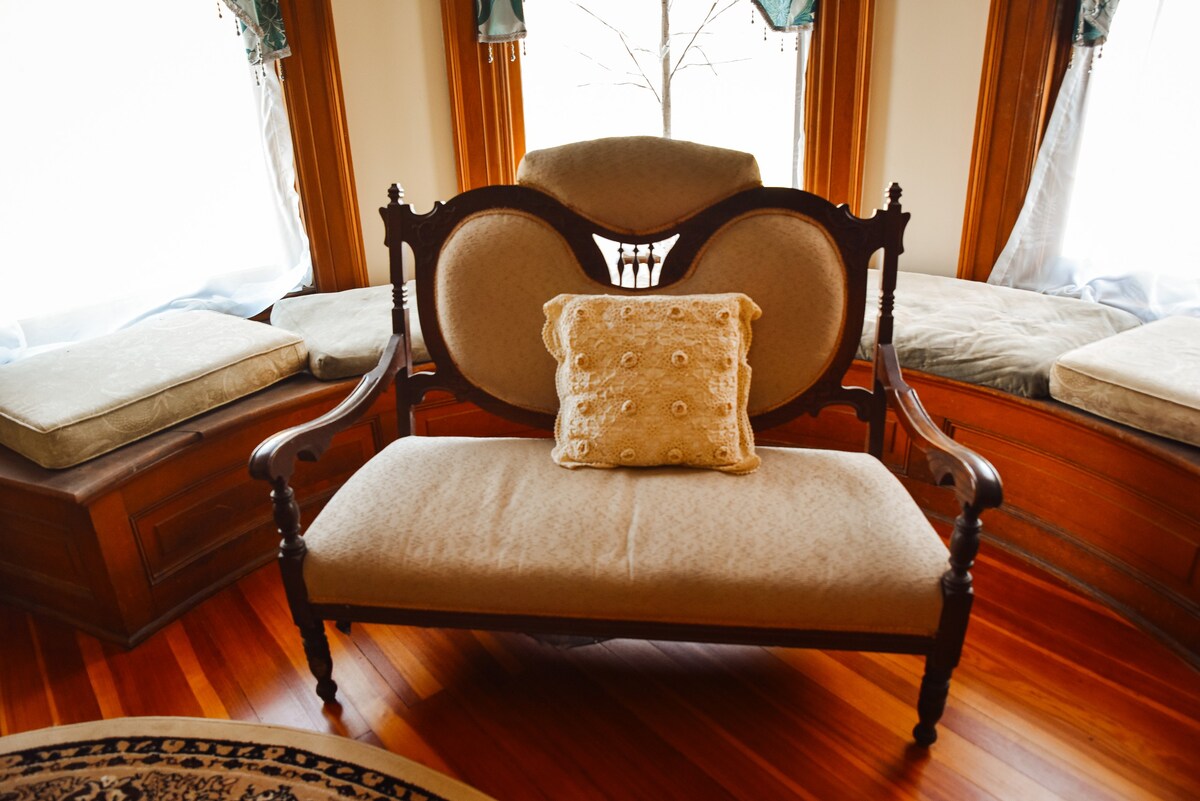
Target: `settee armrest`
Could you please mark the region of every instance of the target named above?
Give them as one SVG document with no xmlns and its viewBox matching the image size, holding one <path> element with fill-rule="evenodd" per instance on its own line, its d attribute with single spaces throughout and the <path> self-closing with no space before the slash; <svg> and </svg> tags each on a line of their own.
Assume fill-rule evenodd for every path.
<svg viewBox="0 0 1200 801">
<path fill-rule="evenodd" d="M 285 486 L 294 471 L 296 460 L 315 461 L 324 453 L 337 433 L 346 429 L 365 413 L 390 385 L 399 369 L 405 365 L 403 339 L 400 335 L 392 335 L 387 343 L 375 368 L 363 376 L 355 388 L 341 403 L 325 414 L 313 420 L 287 429 L 273 435 L 264 441 L 255 449 L 250 458 L 249 471 L 252 477 L 270 482 L 278 488 Z"/>
<path fill-rule="evenodd" d="M 978 454 L 947 436 L 931 419 L 921 403 L 914 389 L 904 381 L 898 359 L 893 345 L 878 345 L 875 362 L 876 380 L 886 394 L 889 403 L 906 432 L 915 440 L 925 453 L 933 477 L 938 484 L 952 484 L 958 500 L 971 515 L 978 515 L 983 509 L 1000 507 L 1003 497 L 1000 477 L 992 464 Z"/>
</svg>

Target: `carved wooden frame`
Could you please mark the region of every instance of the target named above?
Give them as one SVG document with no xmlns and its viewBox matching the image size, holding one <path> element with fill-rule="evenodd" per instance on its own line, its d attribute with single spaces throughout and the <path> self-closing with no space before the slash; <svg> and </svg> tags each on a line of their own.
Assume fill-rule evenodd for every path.
<svg viewBox="0 0 1200 801">
<path fill-rule="evenodd" d="M 644 291 L 659 291 L 682 279 L 711 236 L 732 221 L 764 209 L 791 212 L 805 216 L 831 233 L 844 265 L 848 297 L 847 325 L 823 374 L 806 391 L 789 402 L 751 418 L 755 428 L 767 428 L 784 423 L 803 413 L 816 414 L 830 402 L 852 405 L 864 421 L 873 414 L 872 394 L 861 388 L 844 388 L 840 382 L 853 360 L 858 345 L 866 299 L 866 273 L 871 254 L 897 238 L 909 217 L 898 205 L 869 219 L 855 218 L 845 206 L 836 206 L 813 194 L 787 188 L 763 187 L 746 190 L 715 204 L 674 226 L 637 235 L 639 240 L 649 242 L 679 237 L 662 263 L 659 285 Z M 398 252 L 400 241 L 410 244 L 414 255 L 418 309 L 434 309 L 439 254 L 448 238 L 464 221 L 481 212 L 503 209 L 527 214 L 546 221 L 560 234 L 599 294 L 612 287 L 609 268 L 595 244 L 594 235 L 615 241 L 629 238 L 628 234 L 594 223 L 547 194 L 528 187 L 503 185 L 479 188 L 460 195 L 422 215 L 395 200 L 382 210 L 389 249 Z M 506 419 L 546 430 L 553 428 L 556 416 L 515 406 L 474 385 L 458 370 L 435 318 L 422 325 L 424 342 L 437 371 L 403 372 L 397 379 L 402 435 L 409 433 L 404 420 L 430 392 L 445 391 Z M 408 320 L 397 316 L 394 333 L 408 335 Z"/>
<path fill-rule="evenodd" d="M 1071 32 L 1075 3 L 1065 0 L 993 0 L 990 11 L 957 275 L 962 279 L 986 280 L 1013 227 L 1023 205 L 1039 147 L 1056 95 L 1069 61 Z"/>
<path fill-rule="evenodd" d="M 959 662 L 973 598 L 970 570 L 979 546 L 981 511 L 1001 504 L 1000 479 L 988 462 L 952 439 L 934 425 L 903 378 L 890 345 L 892 294 L 907 214 L 900 209 L 898 187 L 893 187 L 887 210 L 869 219 L 855 218 L 848 209 L 797 189 L 754 188 L 719 202 L 667 230 L 645 235 L 651 240 L 679 232 L 680 238 L 661 265 L 666 285 L 686 274 L 705 241 L 726 222 L 762 208 L 799 213 L 827 229 L 842 256 L 850 301 L 845 327 L 829 366 L 807 391 L 780 407 L 752 418 L 765 428 L 831 404 L 848 404 L 874 430 L 883 430 L 888 403 L 913 442 L 926 453 L 928 467 L 936 483 L 952 485 L 960 511 L 950 543 L 950 565 L 941 580 L 943 606 L 936 634 L 925 636 L 849 631 L 813 631 L 670 623 L 421 610 L 345 604 L 313 604 L 309 599 L 303 572 L 305 546 L 298 507 L 289 483 L 297 459 L 316 460 L 328 447 L 334 435 L 353 423 L 394 383 L 401 437 L 412 434 L 412 408 L 431 390 L 445 390 L 508 418 L 546 425 L 553 417 L 511 405 L 469 382 L 451 359 L 434 313 L 421 328 L 438 369 L 415 372 L 410 350 L 408 313 L 398 293 L 393 312 L 395 330 L 378 365 L 338 408 L 318 419 L 277 434 L 260 445 L 251 457 L 251 475 L 271 483 L 276 522 L 282 537 L 280 561 L 284 587 L 320 697 L 332 704 L 337 692 L 324 622 L 376 621 L 443 627 L 483 628 L 580 635 L 773 644 L 922 654 L 927 658 L 913 735 L 920 746 L 933 743 L 946 700 L 952 671 Z M 620 238 L 618 233 L 589 222 L 550 196 L 526 187 L 494 186 L 469 191 L 421 216 L 399 202 L 399 188 L 392 186 L 390 204 L 383 210 L 388 248 L 396 255 L 407 242 L 415 253 L 420 308 L 432 309 L 438 259 L 446 242 L 464 220 L 481 212 L 506 208 L 539 217 L 558 231 L 601 290 L 608 284 L 608 269 L 591 243 L 593 233 Z M 864 308 L 867 259 L 880 247 L 885 250 L 875 353 L 877 367 L 873 389 L 842 386 L 857 347 Z M 391 261 L 397 294 L 404 285 L 399 257 Z M 868 437 L 869 451 L 882 459 L 882 435 Z"/>
</svg>

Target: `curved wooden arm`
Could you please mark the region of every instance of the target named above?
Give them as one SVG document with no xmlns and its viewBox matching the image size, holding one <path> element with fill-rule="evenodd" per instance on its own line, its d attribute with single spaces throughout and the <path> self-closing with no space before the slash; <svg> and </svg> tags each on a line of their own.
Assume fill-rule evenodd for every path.
<svg viewBox="0 0 1200 801">
<path fill-rule="evenodd" d="M 392 334 L 376 367 L 364 376 L 352 392 L 339 404 L 321 417 L 275 434 L 260 444 L 250 456 L 249 470 L 252 477 L 270 482 L 278 488 L 284 487 L 294 470 L 297 457 L 312 462 L 321 456 L 330 444 L 333 436 L 346 428 L 364 414 L 388 387 L 404 363 L 403 337 Z"/>
<path fill-rule="evenodd" d="M 894 345 L 877 345 L 875 356 L 876 381 L 882 386 L 904 429 L 926 452 L 927 461 L 937 484 L 952 483 L 959 501 L 971 515 L 977 515 L 982 509 L 1000 507 L 1003 497 L 1001 480 L 995 468 L 983 457 L 949 437 L 933 423 L 920 401 L 914 389 L 904 382 Z"/>
</svg>

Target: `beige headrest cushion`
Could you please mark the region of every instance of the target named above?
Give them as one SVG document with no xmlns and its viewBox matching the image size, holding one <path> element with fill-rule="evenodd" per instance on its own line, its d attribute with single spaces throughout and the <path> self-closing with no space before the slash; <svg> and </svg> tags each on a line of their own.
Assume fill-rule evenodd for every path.
<svg viewBox="0 0 1200 801">
<path fill-rule="evenodd" d="M 516 183 L 548 193 L 589 220 L 623 233 L 634 235 L 662 230 L 727 197 L 762 184 L 757 162 L 752 154 L 678 140 L 646 136 L 595 139 L 527 153 L 519 166 Z"/>
</svg>

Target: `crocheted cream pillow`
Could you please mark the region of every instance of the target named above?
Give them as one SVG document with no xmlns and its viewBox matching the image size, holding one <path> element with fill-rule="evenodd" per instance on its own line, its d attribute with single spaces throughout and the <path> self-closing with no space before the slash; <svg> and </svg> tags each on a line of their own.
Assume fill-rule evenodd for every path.
<svg viewBox="0 0 1200 801">
<path fill-rule="evenodd" d="M 544 342 L 557 361 L 556 383 L 560 404 L 555 429 L 554 461 L 565 467 L 598 467 L 680 465 L 710 468 L 732 473 L 749 473 L 758 467 L 747 410 L 750 376 L 747 354 L 751 341 L 751 321 L 761 316 L 761 309 L 743 293 L 706 295 L 658 296 L 560 295 L 545 304 Z"/>
</svg>

